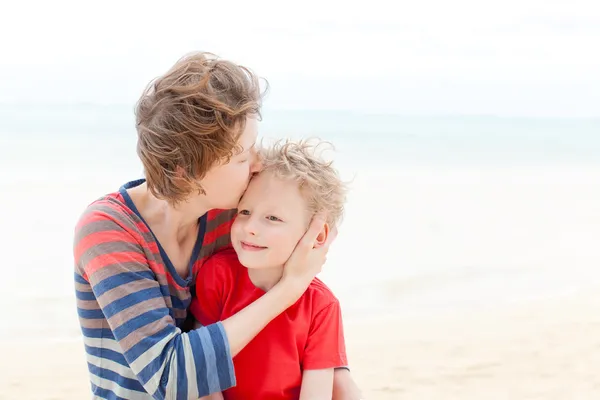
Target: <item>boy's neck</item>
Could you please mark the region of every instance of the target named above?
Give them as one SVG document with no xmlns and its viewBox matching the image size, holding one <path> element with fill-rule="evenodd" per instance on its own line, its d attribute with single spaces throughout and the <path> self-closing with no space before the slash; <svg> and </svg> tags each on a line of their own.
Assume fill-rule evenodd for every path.
<svg viewBox="0 0 600 400">
<path fill-rule="evenodd" d="M 283 274 L 283 266 L 279 266 L 281 267 L 276 267 L 260 269 L 248 269 L 248 274 L 249 278 L 254 285 L 255 286 L 265 291 L 268 291 L 276 285 L 280 280 Z"/>
</svg>

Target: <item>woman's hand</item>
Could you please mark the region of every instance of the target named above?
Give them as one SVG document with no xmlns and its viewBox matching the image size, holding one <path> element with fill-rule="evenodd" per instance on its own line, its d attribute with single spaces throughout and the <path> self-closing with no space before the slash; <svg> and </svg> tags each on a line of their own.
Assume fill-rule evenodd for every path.
<svg viewBox="0 0 600 400">
<path fill-rule="evenodd" d="M 337 235 L 337 228 L 330 229 L 326 224 L 325 216 L 321 214 L 317 214 L 313 218 L 307 231 L 297 244 L 293 252 L 284 267 L 283 275 L 280 283 L 286 286 L 290 292 L 291 297 L 295 296 L 294 302 L 302 295 L 316 275 L 321 271 L 326 259 L 329 247 Z M 324 242 L 320 245 L 316 245 L 320 235 L 326 235 Z"/>
</svg>

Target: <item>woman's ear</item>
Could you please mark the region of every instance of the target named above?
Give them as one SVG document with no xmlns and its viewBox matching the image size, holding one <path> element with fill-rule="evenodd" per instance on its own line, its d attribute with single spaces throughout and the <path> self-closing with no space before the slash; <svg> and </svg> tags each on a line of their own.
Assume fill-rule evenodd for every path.
<svg viewBox="0 0 600 400">
<path fill-rule="evenodd" d="M 318 248 L 324 245 L 326 242 L 329 235 L 330 228 L 328 224 L 329 223 L 324 223 L 323 227 L 316 240 L 314 246 L 314 248 Z"/>
</svg>

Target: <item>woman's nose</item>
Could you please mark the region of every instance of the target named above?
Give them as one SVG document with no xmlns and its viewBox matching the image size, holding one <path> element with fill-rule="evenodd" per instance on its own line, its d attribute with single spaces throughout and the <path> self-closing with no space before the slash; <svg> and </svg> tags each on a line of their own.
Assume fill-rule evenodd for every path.
<svg viewBox="0 0 600 400">
<path fill-rule="evenodd" d="M 260 172 L 263 166 L 262 164 L 262 160 L 260 156 L 261 155 L 256 152 L 254 154 L 253 161 L 251 165 L 251 169 L 250 170 L 252 174 Z"/>
</svg>

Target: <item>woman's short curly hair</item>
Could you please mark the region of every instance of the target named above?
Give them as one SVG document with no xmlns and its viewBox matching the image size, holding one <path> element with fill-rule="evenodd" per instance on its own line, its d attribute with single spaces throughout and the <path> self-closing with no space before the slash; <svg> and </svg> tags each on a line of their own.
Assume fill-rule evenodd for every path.
<svg viewBox="0 0 600 400">
<path fill-rule="evenodd" d="M 219 58 L 210 53 L 196 52 L 181 58 L 167 73 L 151 82 L 143 93 L 136 106 L 136 123 L 138 136 L 137 151 L 143 165 L 148 187 L 152 194 L 173 203 L 181 201 L 194 192 L 203 193 L 200 181 L 212 166 L 228 160 L 238 149 L 237 141 L 245 126 L 246 119 L 251 116 L 259 118 L 262 96 L 259 79 L 247 68 Z"/>
</svg>

